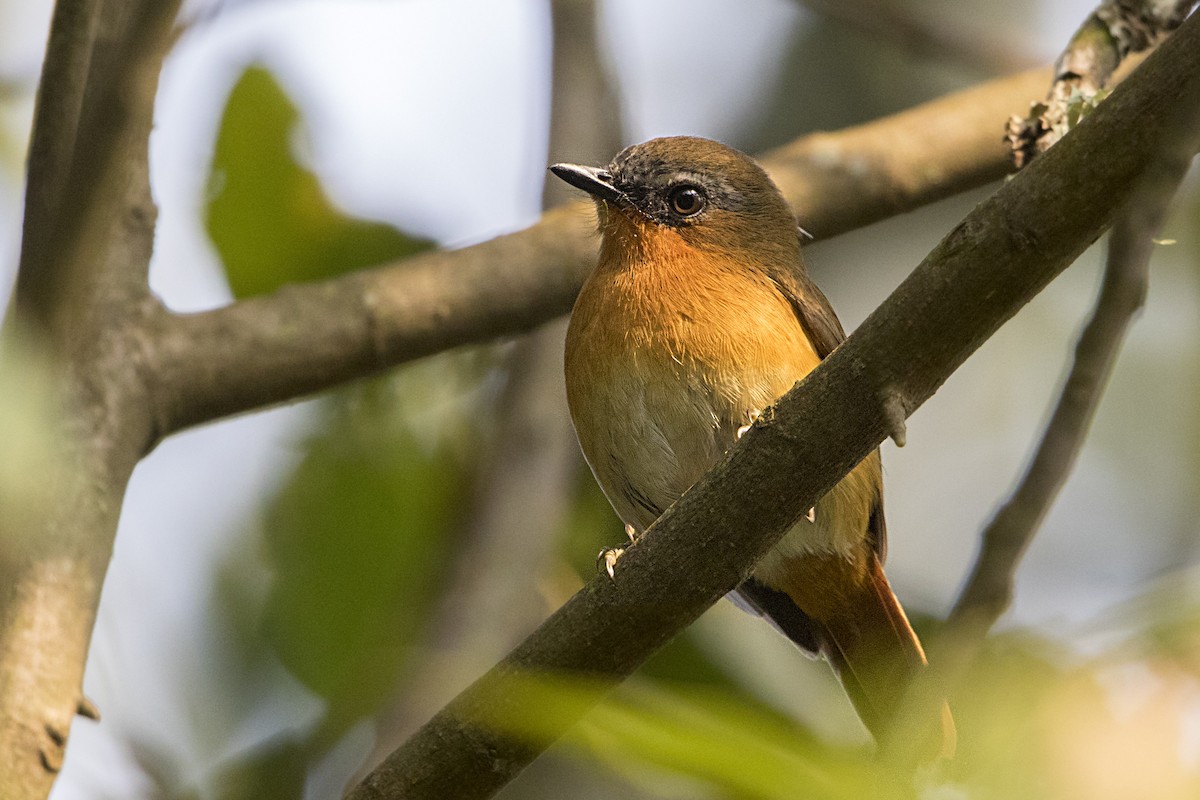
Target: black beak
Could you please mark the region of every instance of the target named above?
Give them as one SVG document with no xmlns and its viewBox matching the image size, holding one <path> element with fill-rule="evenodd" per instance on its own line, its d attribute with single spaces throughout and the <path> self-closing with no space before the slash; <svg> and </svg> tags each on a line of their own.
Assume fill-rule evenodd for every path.
<svg viewBox="0 0 1200 800">
<path fill-rule="evenodd" d="M 623 198 L 623 193 L 614 186 L 612 176 L 606 169 L 561 163 L 548 167 L 555 175 L 569 184 L 598 198 L 612 202 L 617 202 Z"/>
</svg>

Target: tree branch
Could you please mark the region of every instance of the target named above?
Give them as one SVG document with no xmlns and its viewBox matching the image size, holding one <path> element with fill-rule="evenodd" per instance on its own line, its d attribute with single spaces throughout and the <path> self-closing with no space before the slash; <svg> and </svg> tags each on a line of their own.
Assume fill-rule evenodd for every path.
<svg viewBox="0 0 1200 800">
<path fill-rule="evenodd" d="M 68 474 L 47 476 L 58 502 L 34 527 L 0 541 L 0 765 L 6 798 L 44 798 L 60 765 L 74 714 L 96 715 L 93 706 L 80 697 L 83 667 L 128 477 L 154 437 L 144 395 L 140 318 L 155 311 L 145 284 L 155 222 L 147 175 L 147 144 L 161 55 L 178 2 L 104 0 L 103 5 L 70 3 L 57 9 L 54 22 L 71 30 L 54 36 L 39 95 L 41 105 L 31 144 L 30 190 L 34 205 L 28 212 L 10 336 L 35 332 L 52 346 L 65 460 L 74 469 Z M 48 85 L 65 72 L 69 86 Z"/>
<path fill-rule="evenodd" d="M 1200 129 L 1200 116 L 1192 111 L 1188 133 L 1192 141 L 1163 153 L 1164 161 L 1156 163 L 1132 195 L 1111 232 L 1104 276 L 1095 308 L 1076 346 L 1074 361 L 1057 404 L 1029 466 L 1016 489 L 998 511 L 983 532 L 981 550 L 967 582 L 949 618 L 952 627 L 968 619 L 987 630 L 1011 604 L 1015 571 L 1021 558 L 1075 464 L 1130 324 L 1143 306 L 1147 289 L 1150 257 L 1170 203 L 1200 142 L 1195 135 Z"/>
<path fill-rule="evenodd" d="M 96 293 L 110 294 L 120 282 L 123 300 L 138 301 L 148 297 L 146 278 L 156 210 L 151 199 L 144 151 L 151 126 L 158 71 L 177 3 L 115 3 L 88 8 L 89 20 L 83 20 L 84 10 L 60 15 L 78 29 L 90 21 L 92 40 L 84 41 L 79 30 L 70 38 L 63 34 L 62 51 L 48 53 L 48 69 L 39 86 L 39 100 L 45 113 L 39 113 L 31 144 L 29 188 L 34 205 L 27 208 L 15 300 L 18 322 L 36 324 L 58 349 L 70 346 L 70 338 L 85 349 L 94 345 Z M 71 67 L 69 92 L 49 86 L 65 70 L 56 63 L 60 57 Z M 82 57 L 67 50 L 73 46 L 86 52 L 86 70 L 77 75 Z M 64 113 L 66 121 L 48 118 L 52 113 Z M 75 127 L 88 133 L 76 138 Z"/>
<path fill-rule="evenodd" d="M 1191 19 L 1070 135 L 1010 181 L 959 224 L 850 338 L 759 421 L 720 464 L 667 511 L 623 556 L 615 581 L 597 576 L 505 659 L 437 715 L 354 791 L 351 798 L 480 798 L 492 795 L 548 744 L 513 738 L 481 722 L 527 713 L 512 676 L 578 674 L 600 679 L 600 686 L 566 708 L 544 709 L 547 730 L 562 731 L 582 715 L 607 687 L 631 673 L 650 654 L 748 575 L 753 564 L 802 513 L 888 435 L 888 416 L 875 398 L 896 395 L 911 414 L 977 347 L 1091 244 L 1110 222 L 1124 196 L 1154 160 L 1173 126 L 1175 108 L 1200 90 L 1200 19 Z"/>
<path fill-rule="evenodd" d="M 33 128 L 29 150 L 21 253 L 16 294 L 30 319 L 46 321 L 46 296 L 53 291 L 53 282 L 47 268 L 36 262 L 47 261 L 45 253 L 54 238 L 57 217 L 63 203 L 75 153 L 77 135 L 102 0 L 60 0 L 54 8 L 42 77 L 36 98 Z"/>
<path fill-rule="evenodd" d="M 196 424 L 298 398 L 399 363 L 459 345 L 524 332 L 567 312 L 595 257 L 594 212 L 584 203 L 551 211 L 529 229 L 457 251 L 423 254 L 399 264 L 322 282 L 288 287 L 272 295 L 246 300 L 209 312 L 163 318 L 155 335 L 156 425 L 164 435 Z M 766 155 L 764 162 L 799 213 L 803 226 L 822 239 L 1001 178 L 1008 169 L 1006 151 L 995 134 L 995 122 L 1046 84 L 1047 72 L 1040 70 L 988 83 L 854 129 L 808 136 Z"/>
<path fill-rule="evenodd" d="M 1045 102 L 1032 103 L 1027 117 L 1012 116 L 1007 123 L 1006 133 L 1015 166 L 1021 168 L 1039 153 L 1044 152 L 1056 142 L 1103 98 L 1103 92 L 1117 69 L 1129 54 L 1141 52 L 1153 46 L 1167 36 L 1183 22 L 1196 0 L 1104 0 L 1075 33 L 1055 64 L 1055 76 Z"/>
</svg>

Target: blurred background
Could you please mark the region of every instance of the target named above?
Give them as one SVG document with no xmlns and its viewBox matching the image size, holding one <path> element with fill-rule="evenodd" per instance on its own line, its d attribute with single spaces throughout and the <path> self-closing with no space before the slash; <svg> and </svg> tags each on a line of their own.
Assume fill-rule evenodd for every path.
<svg viewBox="0 0 1200 800">
<path fill-rule="evenodd" d="M 526 337 L 439 355 L 305 402 L 212 425 L 168 439 L 137 469 L 127 499 L 84 682 L 104 721 L 78 720 L 53 798 L 328 798 L 404 738 L 592 576 L 596 551 L 625 535 L 579 458 L 561 394 L 561 321 Z M 160 218 L 151 284 L 173 310 L 197 310 L 438 247 L 457 247 L 522 228 L 568 195 L 543 183 L 553 160 L 604 163 L 623 145 L 666 134 L 703 134 L 754 153 L 810 132 L 863 122 L 1000 74 L 1050 61 L 1092 7 L 1089 2 L 800 2 L 796 0 L 541 0 L 233 0 L 188 5 L 186 27 L 163 72 L 150 160 Z M 1080 462 L 1019 571 L 1015 601 L 955 700 L 963 748 L 959 760 L 928 783 L 927 797 L 1194 797 L 1200 790 L 1200 578 L 1196 575 L 1200 460 L 1200 191 L 1186 183 L 1153 261 L 1149 300 L 1125 347 Z M 507 798 L 791 798 L 815 768 L 836 779 L 825 793 L 855 797 L 868 739 L 826 665 L 806 659 L 764 624 L 721 602 L 500 795 Z M 1058 390 L 1078 330 L 1094 299 L 1103 252 L 1097 246 L 993 338 L 910 421 L 907 447 L 884 446 L 893 584 L 921 630 L 932 631 L 950 607 L 976 552 L 979 532 L 1020 474 Z M 851 330 L 993 186 L 809 247 L 810 269 Z M 0 0 L 0 302 L 6 302 L 18 258 L 24 151 L 51 6 L 43 0 Z"/>
</svg>

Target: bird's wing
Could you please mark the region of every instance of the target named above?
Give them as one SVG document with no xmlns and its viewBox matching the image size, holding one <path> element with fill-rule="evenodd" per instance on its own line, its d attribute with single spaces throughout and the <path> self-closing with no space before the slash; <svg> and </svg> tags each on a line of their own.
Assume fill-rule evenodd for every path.
<svg viewBox="0 0 1200 800">
<path fill-rule="evenodd" d="M 802 264 L 795 269 L 775 268 L 769 270 L 770 278 L 787 299 L 818 355 L 822 360 L 846 339 L 846 334 L 827 298 L 809 277 Z M 879 482 L 879 493 L 871 512 L 868 530 L 873 547 L 881 563 L 885 560 L 887 547 L 886 534 L 886 524 L 882 504 L 882 481 Z"/>
<path fill-rule="evenodd" d="M 764 619 L 810 656 L 817 657 L 822 653 L 822 632 L 820 627 L 811 619 L 784 593 L 771 588 L 751 576 L 726 596 L 743 611 Z"/>
<path fill-rule="evenodd" d="M 828 300 L 807 274 L 801 265 L 798 269 L 775 268 L 769 270 L 770 278 L 789 302 L 820 358 L 825 359 L 847 336 Z"/>
</svg>

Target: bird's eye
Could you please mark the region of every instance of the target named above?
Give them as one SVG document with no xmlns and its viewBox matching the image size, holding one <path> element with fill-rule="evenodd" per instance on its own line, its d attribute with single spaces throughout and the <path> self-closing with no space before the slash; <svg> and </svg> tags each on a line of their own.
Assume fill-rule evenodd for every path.
<svg viewBox="0 0 1200 800">
<path fill-rule="evenodd" d="M 672 190 L 668 198 L 671 209 L 677 214 L 683 217 L 689 217 L 699 213 L 705 207 L 706 201 L 704 194 L 696 187 L 689 185 L 683 185 Z"/>
</svg>

